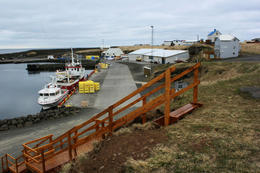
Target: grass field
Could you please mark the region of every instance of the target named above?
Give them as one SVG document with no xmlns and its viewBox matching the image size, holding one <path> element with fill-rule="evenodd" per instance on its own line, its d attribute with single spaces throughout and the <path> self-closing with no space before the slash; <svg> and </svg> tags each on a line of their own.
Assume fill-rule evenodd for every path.
<svg viewBox="0 0 260 173">
<path fill-rule="evenodd" d="M 260 172 L 260 126 L 260 101 L 252 98 L 245 94 L 240 92 L 239 88 L 245 86 L 256 86 L 260 87 L 260 64 L 244 63 L 202 63 L 201 80 L 201 84 L 199 88 L 199 100 L 204 106 L 176 124 L 166 127 L 167 133 L 169 140 L 167 144 L 156 146 L 151 152 L 151 157 L 145 160 L 128 160 L 126 164 L 129 172 L 222 172 Z M 174 102 L 172 106 L 176 108 L 192 100 L 191 97 L 192 93 L 188 92 L 183 95 Z"/>
<path fill-rule="evenodd" d="M 240 92 L 240 88 L 246 86 L 253 86 L 260 87 L 260 63 L 245 63 L 203 62 L 200 71 L 199 102 L 203 103 L 203 107 L 193 112 L 177 123 L 160 129 L 159 135 L 155 136 L 150 135 L 148 139 L 151 139 L 157 142 L 153 146 L 149 145 L 149 157 L 135 158 L 129 152 L 124 155 L 125 162 L 121 165 L 114 161 L 116 167 L 122 167 L 122 172 L 139 172 L 143 173 L 154 172 L 160 173 L 175 172 L 246 172 L 260 172 L 260 100 L 252 98 L 249 94 Z M 175 99 L 171 106 L 173 110 L 183 105 L 192 100 L 192 91 L 189 91 Z M 133 126 L 128 129 L 123 128 L 121 136 L 116 135 L 109 140 L 115 143 L 122 143 L 126 140 L 127 135 L 133 133 Z M 94 164 L 92 158 L 78 159 L 74 165 L 81 161 L 81 167 L 73 167 L 74 172 L 81 170 L 84 165 Z M 111 159 L 115 155 L 118 150 L 128 150 L 127 147 L 121 149 L 119 144 L 113 154 L 107 155 L 103 154 L 101 158 Z M 106 165 L 100 167 L 99 172 L 112 172 L 113 167 L 109 164 L 110 170 L 106 169 Z M 177 69 L 181 69 L 193 65 L 188 63 L 176 65 Z M 167 140 L 158 143 L 157 137 L 167 134 Z M 130 141 L 127 142 L 127 146 L 138 145 L 132 137 Z M 67 165 L 62 172 L 70 172 L 72 167 Z M 139 131 L 145 140 L 147 137 L 145 132 Z M 166 66 L 162 66 L 157 69 L 162 70 Z M 108 149 L 103 144 L 103 150 Z M 97 152 L 94 158 L 100 154 Z M 143 148 L 147 147 L 144 142 Z M 187 77 L 187 81 L 192 80 Z M 96 172 L 96 169 L 91 172 Z"/>
<path fill-rule="evenodd" d="M 245 43 L 241 43 L 241 54 L 260 54 L 260 43 L 249 43 L 251 44 Z"/>
</svg>

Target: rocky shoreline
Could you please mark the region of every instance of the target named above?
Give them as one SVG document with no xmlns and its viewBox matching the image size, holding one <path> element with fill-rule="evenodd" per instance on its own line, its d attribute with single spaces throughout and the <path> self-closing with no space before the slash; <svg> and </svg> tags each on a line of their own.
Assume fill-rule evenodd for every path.
<svg viewBox="0 0 260 173">
<path fill-rule="evenodd" d="M 29 127 L 40 122 L 48 120 L 52 120 L 77 114 L 78 113 L 81 111 L 81 108 L 73 107 L 61 107 L 63 108 L 58 108 L 56 109 L 43 111 L 39 113 L 32 115 L 28 115 L 24 117 L 20 117 L 9 119 L 0 120 L 0 131 L 5 131 L 14 129 L 18 128 Z"/>
</svg>

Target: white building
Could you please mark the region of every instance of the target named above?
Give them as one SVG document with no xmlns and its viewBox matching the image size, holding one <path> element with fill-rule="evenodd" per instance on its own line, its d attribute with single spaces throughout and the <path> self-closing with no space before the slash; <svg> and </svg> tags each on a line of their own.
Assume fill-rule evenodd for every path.
<svg viewBox="0 0 260 173">
<path fill-rule="evenodd" d="M 155 49 L 139 49 L 128 54 L 129 60 L 132 61 L 136 61 L 136 59 L 140 59 L 143 61 L 150 62 L 154 62 L 162 64 L 173 63 L 175 63 L 181 61 L 185 61 L 189 59 L 189 55 L 188 51 L 184 50 L 173 50 Z"/>
<path fill-rule="evenodd" d="M 215 42 L 215 41 L 217 38 L 218 37 L 221 35 L 221 32 L 215 29 L 213 31 L 208 34 L 207 39 L 207 40 L 211 40 L 211 42 Z"/>
<path fill-rule="evenodd" d="M 102 52 L 103 56 L 108 59 L 113 59 L 119 57 L 124 54 L 122 50 L 119 48 L 110 48 L 107 50 Z"/>
<path fill-rule="evenodd" d="M 215 44 L 215 48 L 214 46 L 215 54 L 216 56 L 222 58 L 237 57 L 239 54 L 240 48 L 239 39 L 231 35 L 221 35 L 216 39 Z"/>
</svg>

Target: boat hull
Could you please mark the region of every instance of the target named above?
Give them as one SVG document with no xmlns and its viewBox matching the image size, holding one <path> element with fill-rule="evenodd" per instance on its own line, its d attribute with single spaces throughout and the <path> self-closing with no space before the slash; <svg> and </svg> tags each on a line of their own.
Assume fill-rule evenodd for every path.
<svg viewBox="0 0 260 173">
<path fill-rule="evenodd" d="M 39 103 L 38 101 L 38 104 L 42 106 L 43 110 L 49 109 L 55 107 L 59 105 L 59 103 L 61 103 L 62 102 L 65 97 L 66 99 L 67 94 L 68 96 L 68 91 L 62 95 L 59 99 L 53 102 L 47 103 Z"/>
</svg>

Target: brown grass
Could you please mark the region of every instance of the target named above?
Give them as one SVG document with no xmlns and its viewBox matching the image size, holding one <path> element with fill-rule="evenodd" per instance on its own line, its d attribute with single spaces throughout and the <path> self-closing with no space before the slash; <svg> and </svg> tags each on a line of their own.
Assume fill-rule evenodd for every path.
<svg viewBox="0 0 260 173">
<path fill-rule="evenodd" d="M 244 54 L 260 54 L 260 43 L 241 43 L 241 53 Z"/>
<path fill-rule="evenodd" d="M 145 160 L 135 160 L 130 157 L 126 163 L 127 172 L 220 172 L 260 172 L 260 126 L 259 128 L 260 120 L 260 101 L 252 98 L 245 98 L 239 92 L 239 88 L 243 86 L 256 86 L 260 87 L 260 64 L 244 63 L 202 63 L 201 76 L 201 81 L 208 84 L 199 86 L 199 101 L 205 105 L 176 124 L 166 127 L 170 139 L 168 143 L 164 145 L 157 146 L 151 150 L 151 157 Z M 190 91 L 181 96 L 173 102 L 173 108 L 177 108 L 186 103 L 192 100 L 192 92 Z"/>
</svg>

